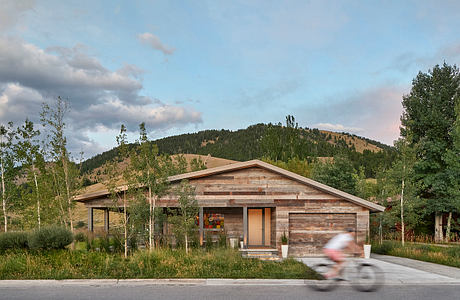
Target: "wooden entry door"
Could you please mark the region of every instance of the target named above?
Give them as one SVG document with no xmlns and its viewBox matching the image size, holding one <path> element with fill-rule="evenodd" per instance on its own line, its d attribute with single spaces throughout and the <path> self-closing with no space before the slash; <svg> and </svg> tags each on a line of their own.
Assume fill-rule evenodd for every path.
<svg viewBox="0 0 460 300">
<path fill-rule="evenodd" d="M 258 208 L 256 209 L 248 209 L 248 246 L 270 246 L 270 241 L 271 229 L 270 231 L 271 223 L 271 208 Z"/>
<path fill-rule="evenodd" d="M 263 231 L 262 233 L 263 221 L 263 213 L 262 209 L 248 209 L 248 239 L 249 237 L 248 244 L 251 245 L 262 245 L 262 237 Z"/>
</svg>

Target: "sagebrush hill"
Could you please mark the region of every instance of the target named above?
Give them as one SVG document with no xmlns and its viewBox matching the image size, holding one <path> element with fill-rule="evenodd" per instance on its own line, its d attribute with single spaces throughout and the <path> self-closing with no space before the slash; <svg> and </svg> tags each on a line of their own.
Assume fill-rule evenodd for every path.
<svg viewBox="0 0 460 300">
<path fill-rule="evenodd" d="M 196 154 L 205 155 L 238 161 L 244 161 L 266 157 L 267 153 L 261 142 L 271 124 L 257 124 L 236 131 L 226 130 L 206 130 L 195 133 L 177 135 L 151 141 L 157 144 L 160 154 Z M 300 136 L 301 144 L 296 151 L 296 155 L 301 159 L 312 161 L 316 158 L 323 157 L 332 157 L 336 155 L 346 155 L 352 162 L 356 169 L 364 168 L 366 177 L 374 177 L 378 167 L 389 167 L 396 154 L 394 148 L 379 142 L 347 133 L 340 133 L 304 128 L 296 128 L 296 134 Z M 102 166 L 108 161 L 114 159 L 117 153 L 117 147 L 97 155 L 83 162 L 81 168 L 83 174 L 89 174 Z M 130 147 L 135 147 L 135 144 L 130 144 Z"/>
</svg>

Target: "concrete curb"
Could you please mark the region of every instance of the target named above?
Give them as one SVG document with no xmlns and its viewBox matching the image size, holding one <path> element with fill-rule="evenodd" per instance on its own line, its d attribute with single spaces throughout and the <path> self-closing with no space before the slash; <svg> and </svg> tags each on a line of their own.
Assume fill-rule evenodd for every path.
<svg viewBox="0 0 460 300">
<path fill-rule="evenodd" d="M 25 288 L 42 287 L 87 286 L 136 286 L 159 285 L 184 286 L 307 286 L 316 281 L 314 280 L 284 279 L 123 279 L 119 280 L 115 279 L 70 279 L 66 280 L 0 280 L 0 288 Z M 432 285 L 460 285 L 460 282 L 456 281 L 434 282 L 431 283 L 414 281 L 406 282 L 402 280 L 388 280 L 381 285 L 386 286 L 411 285 L 409 286 Z M 349 285 L 349 282 L 344 282 L 339 285 Z"/>
</svg>

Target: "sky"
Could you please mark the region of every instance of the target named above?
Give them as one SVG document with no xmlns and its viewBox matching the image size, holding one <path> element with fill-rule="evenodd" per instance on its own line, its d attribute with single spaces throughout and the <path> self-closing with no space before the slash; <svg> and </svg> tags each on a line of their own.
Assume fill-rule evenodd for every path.
<svg viewBox="0 0 460 300">
<path fill-rule="evenodd" d="M 116 146 L 115 138 L 122 123 L 127 126 L 130 141 L 137 139 L 139 123 L 145 122 L 151 139 L 208 129 L 241 129 L 257 123 L 284 123 L 286 115 L 294 115 L 299 126 L 352 133 L 392 145 L 399 135 L 402 97 L 410 92 L 411 84 L 416 75 L 444 62 L 459 65 L 460 55 L 460 1 L 326 1 L 213 0 L 205 1 L 118 1 L 0 0 L 0 124 L 12 121 L 19 126 L 26 118 L 38 123 L 42 102 L 52 103 L 58 95 L 69 101 L 70 109 L 66 116 L 66 133 L 70 150 L 74 154 L 82 151 L 87 158 Z"/>
</svg>

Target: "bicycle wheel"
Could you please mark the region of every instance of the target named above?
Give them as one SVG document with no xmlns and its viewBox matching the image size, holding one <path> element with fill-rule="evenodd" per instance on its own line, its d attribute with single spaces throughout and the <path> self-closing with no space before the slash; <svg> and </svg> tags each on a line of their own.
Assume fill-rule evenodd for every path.
<svg viewBox="0 0 460 300">
<path fill-rule="evenodd" d="M 355 272 L 351 278 L 351 283 L 352 287 L 359 291 L 368 292 L 375 291 L 379 289 L 384 283 L 384 279 L 383 272 L 377 266 L 367 263 L 359 263 L 356 267 Z"/>
<path fill-rule="evenodd" d="M 333 266 L 334 265 L 330 264 L 322 263 L 323 264 L 318 264 L 313 266 L 312 269 L 316 272 L 321 276 L 321 280 L 316 280 L 311 284 L 311 288 L 318 291 L 330 291 L 337 287 L 338 283 L 338 282 L 335 278 L 330 279 L 326 279 L 325 274 L 326 274 L 330 271 Z"/>
</svg>

